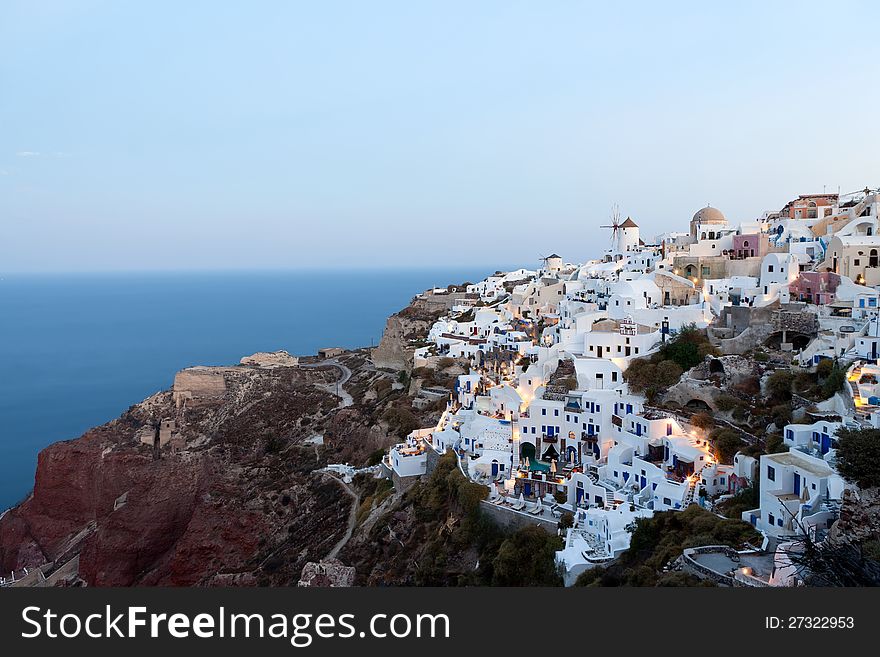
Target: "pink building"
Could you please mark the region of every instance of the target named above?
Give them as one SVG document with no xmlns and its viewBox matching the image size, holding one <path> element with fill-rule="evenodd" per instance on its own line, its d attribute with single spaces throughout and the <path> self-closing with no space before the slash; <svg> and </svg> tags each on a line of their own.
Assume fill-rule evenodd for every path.
<svg viewBox="0 0 880 657">
<path fill-rule="evenodd" d="M 834 301 L 836 290 L 840 282 L 840 276 L 832 272 L 819 272 L 809 271 L 800 273 L 798 278 L 789 285 L 790 298 L 794 301 L 803 301 L 819 305 L 829 304 Z"/>
<path fill-rule="evenodd" d="M 751 257 L 763 257 L 769 251 L 769 238 L 767 234 L 755 234 L 733 235 L 733 247 L 728 253 L 729 257 L 737 259 L 741 259 Z"/>
</svg>

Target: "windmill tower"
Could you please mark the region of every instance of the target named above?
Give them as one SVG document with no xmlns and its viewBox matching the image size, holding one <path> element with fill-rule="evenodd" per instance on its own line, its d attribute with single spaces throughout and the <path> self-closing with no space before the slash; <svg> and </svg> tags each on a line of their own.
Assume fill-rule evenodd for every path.
<svg viewBox="0 0 880 657">
<path fill-rule="evenodd" d="M 615 204 L 612 209 L 611 224 L 602 226 L 601 228 L 612 228 L 611 252 L 615 254 L 622 254 L 628 251 L 633 251 L 638 250 L 640 243 L 639 229 L 636 223 L 628 216 L 623 222 L 620 219 L 619 207 Z"/>
<path fill-rule="evenodd" d="M 622 250 L 619 247 L 621 225 L 619 208 L 617 204 L 612 205 L 611 224 L 600 226 L 600 228 L 612 228 L 611 247 L 611 251 L 618 253 Z"/>
<path fill-rule="evenodd" d="M 557 255 L 555 252 L 547 256 L 540 256 L 540 260 L 544 265 L 543 270 L 550 272 L 557 272 L 562 270 L 564 264 L 561 256 Z"/>
</svg>

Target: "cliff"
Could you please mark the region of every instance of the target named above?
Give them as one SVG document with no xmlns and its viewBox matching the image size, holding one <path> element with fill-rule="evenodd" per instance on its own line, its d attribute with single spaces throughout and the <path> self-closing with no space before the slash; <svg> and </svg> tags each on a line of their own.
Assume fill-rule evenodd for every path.
<svg viewBox="0 0 880 657">
<path fill-rule="evenodd" d="M 78 576 L 70 581 L 100 586 L 288 583 L 308 560 L 320 560 L 343 535 L 352 500 L 334 483 L 313 470 L 323 464 L 320 454 L 304 440 L 323 428 L 340 401 L 320 387 L 335 376 L 331 371 L 293 367 L 243 368 L 200 368 L 177 375 L 174 390 L 160 393 L 132 407 L 119 418 L 74 440 L 55 444 L 40 452 L 32 496 L 0 519 L 0 572 L 41 567 L 47 575 L 78 556 Z M 173 438 L 160 447 L 158 424 L 173 428 Z"/>
<path fill-rule="evenodd" d="M 371 358 L 376 367 L 398 371 L 402 370 L 411 371 L 413 366 L 413 356 L 414 352 L 433 324 L 444 311 L 435 309 L 427 310 L 417 297 L 412 304 L 400 312 L 388 318 L 380 343 L 372 352 Z"/>
<path fill-rule="evenodd" d="M 122 416 L 73 440 L 54 444 L 40 452 L 32 495 L 0 518 L 0 576 L 29 569 L 29 584 L 108 586 L 150 585 L 296 585 L 306 564 L 330 557 L 347 542 L 352 508 L 359 501 L 349 488 L 320 469 L 331 463 L 348 462 L 361 467 L 416 425 L 436 421 L 436 411 L 413 411 L 410 397 L 395 375 L 377 369 L 363 351 L 352 351 L 330 361 L 257 354 L 232 367 L 191 367 L 176 374 L 172 388 L 131 406 Z M 406 339 L 424 337 L 431 320 L 421 309 L 403 311 Z"/>
</svg>

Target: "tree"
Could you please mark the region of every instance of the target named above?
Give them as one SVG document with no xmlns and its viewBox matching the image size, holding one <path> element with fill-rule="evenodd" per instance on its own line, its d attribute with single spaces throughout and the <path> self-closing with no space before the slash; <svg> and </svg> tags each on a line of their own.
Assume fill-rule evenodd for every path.
<svg viewBox="0 0 880 657">
<path fill-rule="evenodd" d="M 574 518 L 572 512 L 564 512 L 561 516 L 558 522 L 558 528 L 564 530 L 573 527 L 574 523 Z"/>
<path fill-rule="evenodd" d="M 835 366 L 834 360 L 827 358 L 822 358 L 816 366 L 816 374 L 819 379 L 822 380 L 826 379 L 832 372 Z"/>
<path fill-rule="evenodd" d="M 786 551 L 790 561 L 806 584 L 812 586 L 859 587 L 880 585 L 880 563 L 870 549 L 866 550 L 864 545 L 839 537 L 835 538 L 829 537 L 820 542 L 813 541 L 808 532 L 802 532 L 794 539 L 793 543 Z"/>
<path fill-rule="evenodd" d="M 682 370 L 674 361 L 666 360 L 655 363 L 647 359 L 635 359 L 629 365 L 623 376 L 633 392 L 651 392 L 656 393 L 677 383 L 681 376 Z"/>
<path fill-rule="evenodd" d="M 826 399 L 831 397 L 840 390 L 842 389 L 846 381 L 846 375 L 844 370 L 835 362 L 830 372 L 822 384 L 822 394 Z"/>
<path fill-rule="evenodd" d="M 659 353 L 659 360 L 670 360 L 674 362 L 684 371 L 700 364 L 707 355 L 715 353 L 715 349 L 709 341 L 706 332 L 697 328 L 695 324 L 691 324 L 682 327 L 674 338 L 662 346 Z"/>
<path fill-rule="evenodd" d="M 655 370 L 655 377 L 656 385 L 662 388 L 667 388 L 678 383 L 681 377 L 683 370 L 677 363 L 671 360 L 665 360 L 658 363 Z"/>
<path fill-rule="evenodd" d="M 493 586 L 560 586 L 563 580 L 555 563 L 555 552 L 562 548 L 562 541 L 558 537 L 552 536 L 538 526 L 530 526 L 519 530 L 503 541 L 493 562 Z"/>
<path fill-rule="evenodd" d="M 772 400 L 778 403 L 791 400 L 792 394 L 792 386 L 794 379 L 792 372 L 787 370 L 778 370 L 774 372 L 768 377 L 767 386 L 767 390 L 769 395 Z"/>
<path fill-rule="evenodd" d="M 698 428 L 706 430 L 714 427 L 715 423 L 713 416 L 706 412 L 701 412 L 691 416 L 691 424 Z"/>
<path fill-rule="evenodd" d="M 855 483 L 860 487 L 865 488 L 880 486 L 880 429 L 858 429 L 840 428 L 837 433 L 836 466 L 841 475 L 846 479 Z"/>
<path fill-rule="evenodd" d="M 735 455 L 741 448 L 745 444 L 738 433 L 732 429 L 726 428 L 720 428 L 715 430 L 709 435 L 709 439 L 715 450 L 719 462 L 726 464 L 731 464 Z"/>
</svg>

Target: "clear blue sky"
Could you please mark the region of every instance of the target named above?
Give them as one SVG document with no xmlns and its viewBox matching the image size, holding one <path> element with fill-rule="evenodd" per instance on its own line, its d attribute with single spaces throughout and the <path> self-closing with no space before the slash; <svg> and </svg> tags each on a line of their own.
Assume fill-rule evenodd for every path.
<svg viewBox="0 0 880 657">
<path fill-rule="evenodd" d="M 616 202 L 650 234 L 684 227 L 694 211 L 709 201 L 737 222 L 778 206 L 797 194 L 880 185 L 876 29 L 880 14 L 873 3 L 630 3 L 474 1 L 135 2 L 4 0 L 0 4 L 0 271 L 157 269 L 478 264 L 488 261 L 535 264 L 539 254 L 554 250 L 571 260 L 597 255 L 611 238 L 599 230 Z"/>
</svg>

